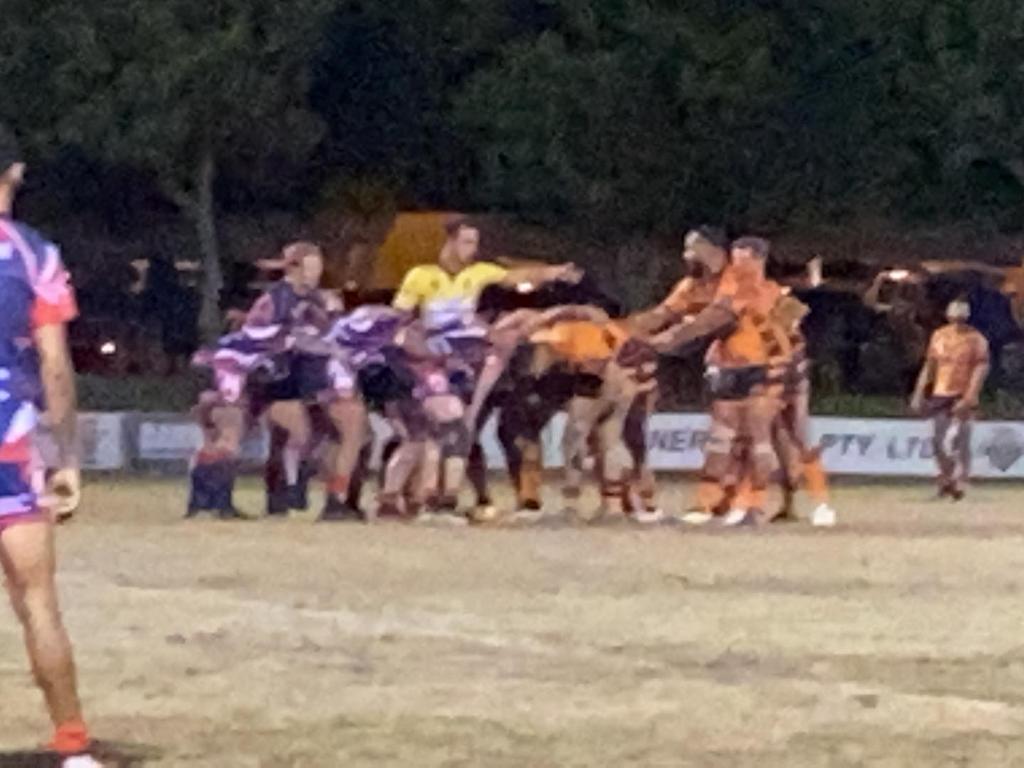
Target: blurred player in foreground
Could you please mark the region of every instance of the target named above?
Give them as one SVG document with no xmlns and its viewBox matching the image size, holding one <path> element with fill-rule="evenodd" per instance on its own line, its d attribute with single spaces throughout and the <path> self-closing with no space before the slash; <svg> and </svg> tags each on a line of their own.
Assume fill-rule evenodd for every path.
<svg viewBox="0 0 1024 768">
<path fill-rule="evenodd" d="M 989 371 L 989 346 L 984 336 L 969 324 L 970 306 L 966 299 L 961 298 L 950 303 L 947 309 L 948 324 L 936 330 L 930 341 L 926 359 L 918 378 L 911 404 L 912 412 L 931 416 L 934 427 L 934 449 L 939 471 L 938 481 L 940 497 L 948 497 L 958 501 L 964 497 L 970 474 L 972 424 L 978 408 L 980 395 Z"/>
<path fill-rule="evenodd" d="M 74 298 L 57 248 L 28 227 L 11 219 L 14 196 L 24 177 L 25 167 L 13 138 L 0 125 L 0 305 L 4 306 L 0 316 L 0 559 L 12 605 L 24 629 L 25 642 L 35 680 L 42 691 L 57 733 L 49 748 L 60 755 L 62 768 L 96 768 L 100 764 L 88 755 L 90 739 L 82 717 L 71 645 L 59 611 L 55 578 L 54 516 L 70 516 L 80 500 L 80 476 L 76 442 L 76 411 L 74 375 L 66 340 L 66 324 L 77 315 Z M 44 401 L 58 453 L 59 467 L 51 479 L 45 501 L 37 497 L 39 485 L 33 472 L 33 442 L 39 403 Z"/>
</svg>

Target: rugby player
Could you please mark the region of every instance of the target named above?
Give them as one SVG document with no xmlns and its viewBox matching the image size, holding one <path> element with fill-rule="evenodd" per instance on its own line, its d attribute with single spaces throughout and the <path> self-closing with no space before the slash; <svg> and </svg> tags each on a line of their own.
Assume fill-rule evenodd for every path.
<svg viewBox="0 0 1024 768">
<path fill-rule="evenodd" d="M 938 480 L 939 496 L 959 501 L 964 497 L 970 473 L 970 446 L 972 426 L 978 408 L 980 395 L 990 368 L 989 345 L 984 336 L 969 324 L 970 306 L 966 299 L 960 298 L 950 303 L 947 309 L 948 324 L 935 331 L 931 338 L 925 362 L 920 372 L 911 403 L 912 411 L 930 416 L 934 427 L 934 449 L 939 471 Z"/>
<path fill-rule="evenodd" d="M 42 693 L 56 732 L 49 749 L 59 754 L 63 768 L 95 768 L 100 764 L 89 755 L 90 739 L 79 702 L 72 648 L 60 614 L 55 578 L 54 518 L 59 515 L 70 515 L 79 504 L 81 484 L 76 439 L 76 403 L 74 374 L 66 339 L 66 326 L 78 313 L 68 276 L 56 247 L 27 226 L 12 219 L 13 200 L 27 170 L 13 136 L 0 125 L 0 305 L 4 306 L 0 316 L 0 561 L 13 608 L 23 628 L 26 647 L 34 678 Z M 45 403 L 48 422 L 57 448 L 58 465 L 42 497 L 38 474 L 32 471 L 33 440 L 40 403 Z"/>
</svg>

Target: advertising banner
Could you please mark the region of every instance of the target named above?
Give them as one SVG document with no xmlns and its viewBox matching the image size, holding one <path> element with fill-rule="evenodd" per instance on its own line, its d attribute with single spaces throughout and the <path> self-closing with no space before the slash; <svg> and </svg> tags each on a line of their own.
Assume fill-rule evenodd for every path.
<svg viewBox="0 0 1024 768">
<path fill-rule="evenodd" d="M 812 434 L 822 447 L 825 467 L 832 474 L 889 477 L 929 477 L 936 474 L 929 422 L 921 420 L 822 418 L 812 419 Z M 665 471 L 695 471 L 701 467 L 709 420 L 704 414 L 662 413 L 652 416 L 648 431 L 649 460 L 653 468 Z M 1024 478 L 1024 422 L 980 422 L 975 425 L 972 439 L 973 475 L 982 478 Z M 143 416 L 132 420 L 137 426 L 135 458 L 145 462 L 186 461 L 200 442 L 199 427 L 177 415 L 154 417 Z M 121 467 L 126 460 L 120 414 L 83 414 L 83 435 L 90 468 L 105 469 Z M 559 469 L 562 465 L 561 441 L 565 422 L 564 413 L 556 416 L 543 433 L 543 454 L 546 467 Z M 505 467 L 493 420 L 483 429 L 482 444 L 490 467 L 494 469 Z M 266 454 L 266 437 L 258 430 L 245 444 L 244 459 L 259 462 Z M 379 464 L 380 450 L 392 432 L 385 421 L 375 416 L 371 419 L 375 442 L 374 465 Z"/>
</svg>

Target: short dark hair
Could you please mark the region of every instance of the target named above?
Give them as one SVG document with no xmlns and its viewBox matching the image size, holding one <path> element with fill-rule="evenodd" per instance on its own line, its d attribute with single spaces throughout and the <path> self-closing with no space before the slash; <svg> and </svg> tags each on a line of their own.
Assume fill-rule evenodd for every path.
<svg viewBox="0 0 1024 768">
<path fill-rule="evenodd" d="M 480 229 L 469 216 L 459 214 L 448 217 L 444 223 L 444 230 L 448 238 L 455 238 L 461 230 L 465 228 Z"/>
<path fill-rule="evenodd" d="M 0 122 L 0 175 L 5 174 L 11 167 L 17 163 L 22 162 L 22 155 L 16 138 L 12 132 Z"/>
<path fill-rule="evenodd" d="M 766 239 L 758 237 L 746 236 L 738 239 L 732 243 L 732 249 L 750 250 L 759 258 L 763 260 L 768 258 L 771 248 L 770 242 Z"/>
<path fill-rule="evenodd" d="M 691 232 L 697 235 L 703 240 L 716 247 L 723 250 L 729 250 L 730 241 L 724 229 L 704 224 L 691 230 Z"/>
</svg>

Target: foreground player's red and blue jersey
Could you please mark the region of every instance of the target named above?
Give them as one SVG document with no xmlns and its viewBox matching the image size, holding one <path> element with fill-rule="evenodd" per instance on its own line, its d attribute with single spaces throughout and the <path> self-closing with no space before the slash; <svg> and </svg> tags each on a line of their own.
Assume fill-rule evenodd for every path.
<svg viewBox="0 0 1024 768">
<path fill-rule="evenodd" d="M 68 322 L 76 316 L 77 310 L 68 275 L 56 246 L 28 227 L 0 215 L 0 531 L 5 517 L 30 513 L 36 509 L 30 474 L 32 439 L 37 417 L 37 405 L 42 396 L 37 357 L 33 344 L 33 331 L 41 326 Z"/>
</svg>

